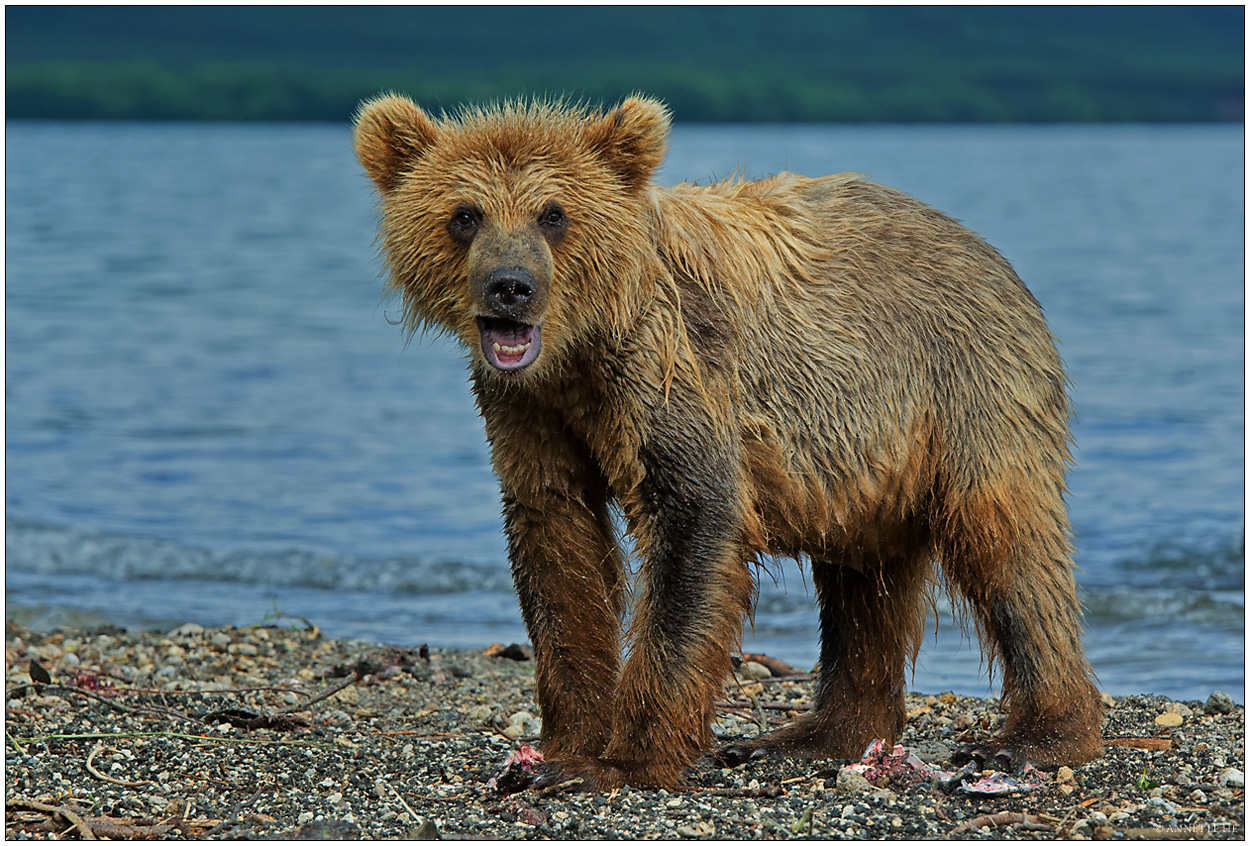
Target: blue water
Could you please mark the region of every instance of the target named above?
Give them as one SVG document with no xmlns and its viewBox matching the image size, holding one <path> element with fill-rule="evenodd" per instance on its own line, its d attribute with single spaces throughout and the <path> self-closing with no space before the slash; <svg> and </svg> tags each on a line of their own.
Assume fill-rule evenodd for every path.
<svg viewBox="0 0 1250 846">
<path fill-rule="evenodd" d="M 331 635 L 458 647 L 524 639 L 500 533 L 498 493 L 459 351 L 437 338 L 404 335 L 398 305 L 383 298 L 371 188 L 353 160 L 347 125 L 9 124 L 6 133 L 6 617 L 39 626 L 111 622 L 134 627 L 255 623 L 277 610 L 310 619 Z M 792 170 L 810 175 L 856 170 L 912 193 L 963 220 L 1006 254 L 1043 304 L 1072 376 L 1077 448 L 1070 497 L 1087 618 L 1086 648 L 1103 687 L 1111 693 L 1156 692 L 1193 700 L 1221 688 L 1244 702 L 1244 132 L 1241 126 L 1133 127 L 677 127 L 661 182 Z M 809 581 L 792 563 L 765 576 L 750 648 L 808 666 L 816 660 L 816 628 Z M 983 694 L 992 689 L 974 645 L 940 603 L 937 630 L 916 663 L 915 689 Z"/>
</svg>

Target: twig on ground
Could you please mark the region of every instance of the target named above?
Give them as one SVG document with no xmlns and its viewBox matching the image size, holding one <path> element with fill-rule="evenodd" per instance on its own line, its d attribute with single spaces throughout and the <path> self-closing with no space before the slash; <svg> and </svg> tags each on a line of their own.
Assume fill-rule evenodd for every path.
<svg viewBox="0 0 1250 846">
<path fill-rule="evenodd" d="M 236 824 L 243 809 L 251 805 L 265 793 L 264 788 L 259 788 L 250 797 L 235 804 L 228 818 L 222 821 L 212 828 L 206 831 L 202 836 L 205 839 L 219 833 Z"/>
<path fill-rule="evenodd" d="M 12 807 L 21 807 L 63 817 L 78 831 L 84 840 L 98 840 L 92 829 L 78 813 L 67 807 L 48 804 L 18 797 L 8 800 L 6 804 Z"/>
<path fill-rule="evenodd" d="M 300 712 L 330 697 L 360 680 L 358 675 L 353 674 L 353 676 L 337 686 L 312 698 L 280 710 L 277 713 L 287 714 Z"/>
<path fill-rule="evenodd" d="M 102 781 L 126 787 L 139 787 L 151 783 L 147 781 L 127 781 L 112 777 L 97 770 L 93 765 L 94 758 L 101 752 L 106 750 L 114 752 L 119 751 L 112 747 L 105 746 L 104 744 L 97 744 L 87 756 L 85 763 L 86 770 L 93 776 Z"/>
<path fill-rule="evenodd" d="M 991 814 L 980 815 L 957 825 L 950 833 L 953 836 L 975 829 L 1016 825 L 1026 826 L 1030 831 L 1053 831 L 1052 827 L 1033 815 L 1019 812 L 1000 812 Z"/>
</svg>

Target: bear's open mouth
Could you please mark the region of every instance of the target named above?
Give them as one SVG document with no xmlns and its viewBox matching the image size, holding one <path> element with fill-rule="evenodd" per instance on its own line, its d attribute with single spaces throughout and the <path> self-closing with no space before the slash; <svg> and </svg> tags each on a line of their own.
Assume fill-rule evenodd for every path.
<svg viewBox="0 0 1250 846">
<path fill-rule="evenodd" d="M 541 346 L 540 326 L 499 318 L 478 317 L 477 321 L 481 335 L 481 347 L 488 362 L 497 369 L 504 371 L 513 371 L 521 369 L 532 363 L 538 356 Z"/>
</svg>

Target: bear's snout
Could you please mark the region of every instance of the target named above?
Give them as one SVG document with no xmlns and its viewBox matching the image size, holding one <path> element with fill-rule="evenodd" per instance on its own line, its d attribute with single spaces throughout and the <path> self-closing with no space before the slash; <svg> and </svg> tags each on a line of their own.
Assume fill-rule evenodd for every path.
<svg viewBox="0 0 1250 846">
<path fill-rule="evenodd" d="M 537 288 L 532 274 L 524 268 L 516 267 L 496 268 L 488 274 L 484 281 L 483 300 L 497 316 L 512 316 L 516 313 L 523 312 L 534 299 Z"/>
</svg>

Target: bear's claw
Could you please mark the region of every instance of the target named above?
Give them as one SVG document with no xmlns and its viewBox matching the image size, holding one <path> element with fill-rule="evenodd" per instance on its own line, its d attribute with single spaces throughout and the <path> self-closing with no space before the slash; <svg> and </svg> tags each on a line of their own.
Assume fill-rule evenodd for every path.
<svg viewBox="0 0 1250 846">
<path fill-rule="evenodd" d="M 978 771 L 988 768 L 1004 772 L 1016 774 L 1020 773 L 1028 762 L 1025 751 L 1018 746 L 1007 744 L 996 744 L 992 742 L 980 745 L 964 747 L 955 751 L 951 757 L 952 765 L 961 766 L 971 763 L 975 765 Z"/>
<path fill-rule="evenodd" d="M 733 767 L 767 758 L 771 748 L 766 744 L 730 744 L 720 747 L 715 754 L 716 760 L 726 767 Z"/>
</svg>

